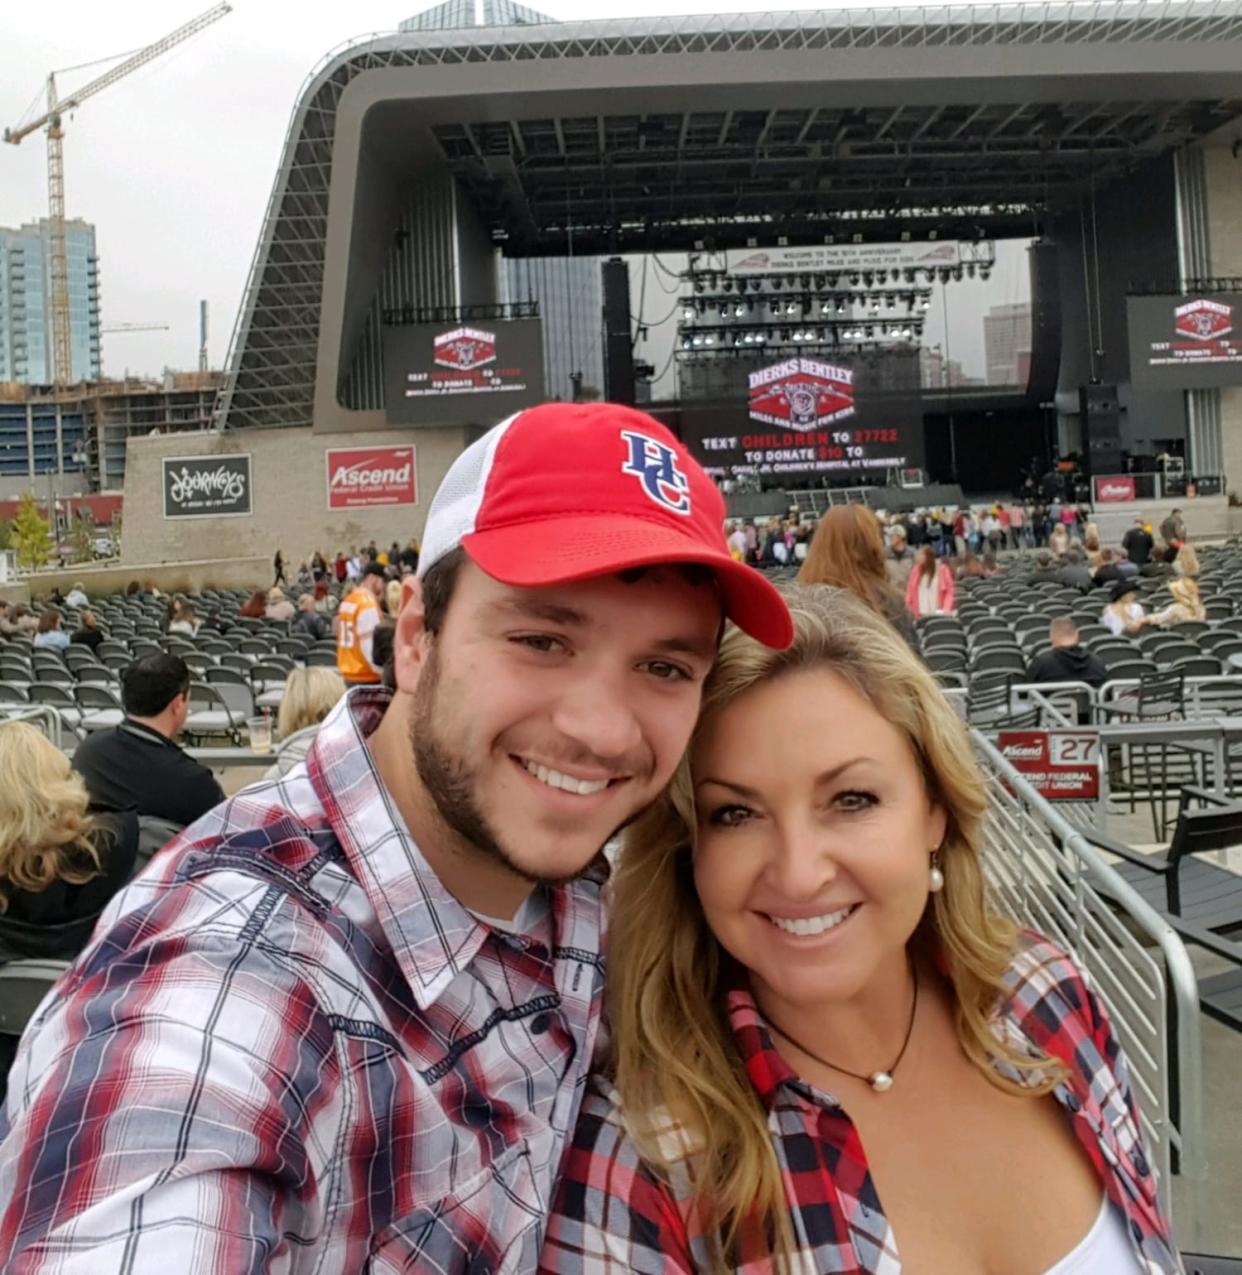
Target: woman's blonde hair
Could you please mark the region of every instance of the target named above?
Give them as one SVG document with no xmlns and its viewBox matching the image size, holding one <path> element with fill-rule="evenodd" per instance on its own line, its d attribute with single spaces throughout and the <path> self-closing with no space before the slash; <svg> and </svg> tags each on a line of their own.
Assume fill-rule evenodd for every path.
<svg viewBox="0 0 1242 1275">
<path fill-rule="evenodd" d="M 38 893 L 58 880 L 81 884 L 100 872 L 99 856 L 91 841 L 93 822 L 87 811 L 89 798 L 81 777 L 71 770 L 68 758 L 35 728 L 24 722 L 0 724 L 0 822 L 0 913 L 7 908 L 6 886 Z"/>
<path fill-rule="evenodd" d="M 397 618 L 400 608 L 402 592 L 401 582 L 397 580 L 391 580 L 386 583 L 384 599 L 385 610 L 388 616 L 393 620 Z"/>
<path fill-rule="evenodd" d="M 1176 575 L 1187 578 L 1196 577 L 1200 574 L 1201 566 L 1197 553 L 1192 545 L 1187 542 L 1182 545 L 1177 554 L 1173 564 Z"/>
<path fill-rule="evenodd" d="M 278 729 L 280 737 L 284 739 L 299 731 L 322 721 L 345 692 L 345 684 L 338 671 L 324 666 L 309 666 L 295 669 L 286 681 L 278 716 Z"/>
<path fill-rule="evenodd" d="M 1187 576 L 1173 578 L 1169 583 L 1169 591 L 1175 601 L 1193 612 L 1197 618 L 1203 618 L 1204 610 L 1197 581 Z"/>
<path fill-rule="evenodd" d="M 844 589 L 786 588 L 796 635 L 786 651 L 773 651 L 731 628 L 706 686 L 699 725 L 669 789 L 627 832 L 614 881 L 608 991 L 613 1028 L 615 1078 L 628 1126 L 647 1161 L 666 1172 L 676 1162 L 691 1168 L 697 1193 L 694 1208 L 706 1235 L 716 1237 L 718 1268 L 756 1223 L 782 1265 L 790 1246 L 784 1188 L 764 1110 L 749 1080 L 729 1026 L 725 1003 L 734 968 L 706 922 L 693 882 L 692 855 L 696 826 L 690 758 L 705 726 L 746 691 L 789 672 L 822 669 L 842 677 L 908 738 L 930 797 L 946 814 L 946 832 L 940 853 L 945 885 L 930 901 L 911 942 L 942 965 L 955 992 L 957 1033 L 963 1051 L 993 1084 L 1009 1093 L 1047 1094 L 1065 1072 L 1059 1062 L 1018 1054 L 997 1038 L 989 1024 L 1016 946 L 1016 926 L 988 910 L 980 852 L 987 793 L 965 728 L 926 669 L 890 625 Z M 996 1056 L 1018 1068 L 1030 1086 L 1011 1082 L 991 1067 Z M 668 1143 L 669 1120 L 681 1133 L 680 1152 Z"/>
</svg>

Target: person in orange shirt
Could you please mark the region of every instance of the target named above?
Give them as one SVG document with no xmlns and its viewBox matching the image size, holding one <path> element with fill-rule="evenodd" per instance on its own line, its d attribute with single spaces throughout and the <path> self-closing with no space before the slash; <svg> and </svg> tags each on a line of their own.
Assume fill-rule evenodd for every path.
<svg viewBox="0 0 1242 1275">
<path fill-rule="evenodd" d="M 364 566 L 360 582 L 340 603 L 335 621 L 338 670 L 348 685 L 377 684 L 381 681 L 381 671 L 373 659 L 373 636 L 381 617 L 379 600 L 383 595 L 385 582 L 383 568 L 373 560 Z"/>
</svg>

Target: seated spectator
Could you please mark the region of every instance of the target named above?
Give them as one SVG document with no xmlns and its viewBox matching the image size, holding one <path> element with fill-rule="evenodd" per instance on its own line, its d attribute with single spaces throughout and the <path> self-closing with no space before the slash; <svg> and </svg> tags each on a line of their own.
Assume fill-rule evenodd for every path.
<svg viewBox="0 0 1242 1275">
<path fill-rule="evenodd" d="M 174 601 L 167 633 L 195 637 L 201 625 L 197 618 L 195 607 L 188 600 L 178 599 Z"/>
<path fill-rule="evenodd" d="M 990 549 L 984 551 L 980 559 L 982 570 L 983 577 L 991 577 L 997 575 L 1000 570 L 995 553 Z"/>
<path fill-rule="evenodd" d="M 69 759 L 39 731 L 25 722 L 0 723 L 0 772 L 6 779 L 0 786 L 0 963 L 29 958 L 68 960 L 75 956 L 89 938 L 96 916 L 133 870 L 138 841 L 137 816 L 132 812 L 99 811 L 89 814 L 90 797 L 81 777 L 71 770 Z"/>
<path fill-rule="evenodd" d="M 0 635 L 10 636 L 18 632 L 17 626 L 14 621 L 12 605 L 8 602 L 0 599 Z"/>
<path fill-rule="evenodd" d="M 1089 522 L 1085 525 L 1083 545 L 1088 566 L 1093 572 L 1101 564 L 1103 551 L 1101 546 L 1100 535 L 1097 523 Z"/>
<path fill-rule="evenodd" d="M 1072 546 L 1065 553 L 1063 563 L 1056 575 L 1057 582 L 1067 587 L 1075 588 L 1084 593 L 1092 588 L 1092 579 L 1090 569 L 1081 550 Z"/>
<path fill-rule="evenodd" d="M 331 636 L 331 628 L 327 619 L 317 611 L 314 597 L 309 593 L 304 593 L 299 599 L 296 613 L 290 623 L 290 634 L 303 634 L 315 641 Z"/>
<path fill-rule="evenodd" d="M 1059 568 L 1053 561 L 1051 553 L 1047 550 L 1040 550 L 1036 557 L 1036 567 L 1027 575 L 1027 583 L 1032 584 L 1044 582 L 1056 582 Z"/>
<path fill-rule="evenodd" d="M 907 583 L 905 598 L 908 611 L 917 619 L 935 615 L 951 615 L 955 609 L 955 586 L 952 572 L 948 565 L 939 561 L 931 546 L 923 546 L 918 552 Z"/>
<path fill-rule="evenodd" d="M 1143 623 L 1148 626 L 1167 627 L 1189 622 L 1202 621 L 1206 618 L 1197 583 L 1189 577 L 1177 577 L 1170 581 L 1169 590 L 1174 600 L 1169 606 L 1147 616 Z"/>
<path fill-rule="evenodd" d="M 174 742 L 189 714 L 190 671 L 184 661 L 173 655 L 162 653 L 143 657 L 122 672 L 121 683 L 125 720 L 113 729 L 93 732 L 75 751 L 72 765 L 83 777 L 94 803 L 113 810 L 135 809 L 139 816 L 157 818 L 184 828 L 223 800 L 223 793 L 212 772 L 191 758 Z"/>
<path fill-rule="evenodd" d="M 1050 622 L 1049 637 L 1051 649 L 1038 655 L 1031 661 L 1027 674 L 1027 681 L 1035 683 L 1078 681 L 1097 688 L 1107 680 L 1107 670 L 1102 661 L 1079 644 L 1079 634 L 1074 621 L 1068 616 L 1057 616 Z"/>
<path fill-rule="evenodd" d="M 1118 581 L 1113 585 L 1110 604 L 1104 609 L 1101 620 L 1114 636 L 1137 633 L 1143 626 L 1146 613 L 1138 600 L 1139 590 L 1136 584 L 1130 581 Z"/>
<path fill-rule="evenodd" d="M 127 586 L 125 592 L 126 596 L 130 598 L 142 597 L 142 585 L 136 580 L 131 580 Z"/>
<path fill-rule="evenodd" d="M 48 649 L 62 651 L 70 645 L 70 637 L 61 626 L 61 617 L 57 611 L 49 609 L 44 611 L 37 624 L 37 631 L 33 639 L 32 646 L 37 649 Z"/>
<path fill-rule="evenodd" d="M 1091 578 L 1094 586 L 1099 587 L 1111 584 L 1129 577 L 1128 573 L 1122 570 L 1119 564 L 1117 554 L 1111 548 L 1103 548 L 1100 553 L 1098 565 Z"/>
<path fill-rule="evenodd" d="M 251 596 L 238 610 L 239 616 L 249 618 L 261 619 L 265 617 L 267 604 L 267 593 L 262 590 L 256 590 Z"/>
<path fill-rule="evenodd" d="M 283 591 L 276 585 L 267 591 L 265 615 L 268 619 L 283 622 L 290 620 L 294 614 L 294 606 L 286 597 Z"/>
<path fill-rule="evenodd" d="M 1175 574 L 1180 577 L 1195 578 L 1199 576 L 1201 568 L 1197 553 L 1192 545 L 1188 543 L 1183 543 L 1173 560 L 1173 569 Z"/>
<path fill-rule="evenodd" d="M 98 627 L 97 617 L 92 610 L 87 609 L 81 612 L 79 619 L 79 627 L 72 635 L 70 639 L 71 644 L 85 646 L 96 652 L 105 635 Z"/>
<path fill-rule="evenodd" d="M 346 689 L 344 681 L 335 669 L 315 666 L 295 668 L 287 679 L 277 721 L 280 739 L 275 763 L 266 773 L 266 779 L 280 779 L 305 758 L 320 724 L 344 694 Z"/>
<path fill-rule="evenodd" d="M 88 597 L 85 591 L 84 586 L 81 582 L 77 582 L 66 597 L 65 602 L 67 606 L 77 609 L 87 606 L 89 601 Z"/>
<path fill-rule="evenodd" d="M 326 580 L 317 581 L 314 587 L 313 602 L 315 611 L 321 615 L 332 615 L 336 608 L 336 600 L 330 592 L 329 585 Z"/>
<path fill-rule="evenodd" d="M 958 579 L 973 578 L 982 578 L 985 573 L 982 561 L 972 550 L 967 549 L 963 555 L 960 563 L 957 568 L 956 573 Z"/>
<path fill-rule="evenodd" d="M 13 609 L 12 615 L 14 627 L 17 633 L 21 635 L 33 636 L 39 629 L 40 619 L 34 615 L 30 609 L 20 604 Z"/>
<path fill-rule="evenodd" d="M 1133 579 L 1140 574 L 1140 569 L 1135 563 L 1131 561 L 1125 549 L 1122 548 L 1114 551 L 1114 564 L 1124 579 Z"/>
<path fill-rule="evenodd" d="M 1053 528 L 1048 538 L 1048 547 L 1054 557 L 1063 557 L 1070 545 L 1070 536 L 1065 524 L 1058 522 Z"/>
<path fill-rule="evenodd" d="M 313 575 L 310 565 L 304 560 L 300 565 L 295 585 L 295 589 L 299 594 L 308 592 L 312 590 L 316 580 L 323 577 L 317 569 Z M 321 558 L 316 553 L 316 558 L 321 562 Z"/>
</svg>

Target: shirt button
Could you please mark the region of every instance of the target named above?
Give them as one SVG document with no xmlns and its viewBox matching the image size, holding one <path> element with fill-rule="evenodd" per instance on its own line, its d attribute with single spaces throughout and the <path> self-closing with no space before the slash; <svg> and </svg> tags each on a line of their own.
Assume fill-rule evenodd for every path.
<svg viewBox="0 0 1242 1275">
<path fill-rule="evenodd" d="M 1132 1161 L 1134 1170 L 1139 1176 L 1144 1178 L 1148 1176 L 1150 1172 L 1150 1166 L 1144 1155 L 1141 1151 L 1137 1151 L 1134 1155 Z"/>
<path fill-rule="evenodd" d="M 1143 1234 L 1142 1229 L 1136 1220 L 1130 1218 L 1129 1225 L 1129 1230 L 1134 1240 L 1137 1244 L 1141 1244 L 1143 1240 Z"/>
<path fill-rule="evenodd" d="M 1065 1103 L 1067 1109 L 1076 1114 L 1081 1110 L 1081 1103 L 1077 1096 L 1071 1092 L 1066 1096 Z"/>
<path fill-rule="evenodd" d="M 537 1035 L 542 1034 L 548 1031 L 551 1025 L 550 1015 L 540 1012 L 530 1021 L 530 1029 L 531 1033 Z"/>
</svg>

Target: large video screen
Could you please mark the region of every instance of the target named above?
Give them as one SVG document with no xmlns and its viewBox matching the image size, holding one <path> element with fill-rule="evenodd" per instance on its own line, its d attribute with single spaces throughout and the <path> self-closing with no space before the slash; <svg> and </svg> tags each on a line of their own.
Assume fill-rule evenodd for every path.
<svg viewBox="0 0 1242 1275">
<path fill-rule="evenodd" d="M 389 326 L 384 329 L 383 346 L 387 419 L 392 424 L 427 426 L 467 424 L 489 425 L 520 409 L 544 401 L 542 327 L 538 318 L 429 325 Z"/>
<path fill-rule="evenodd" d="M 1128 298 L 1127 308 L 1132 383 L 1142 388 L 1179 389 L 1215 388 L 1242 384 L 1242 293 L 1221 293 Z"/>
<path fill-rule="evenodd" d="M 683 402 L 681 414 L 683 441 L 711 475 L 721 478 L 746 473 L 774 479 L 853 478 L 866 483 L 881 481 L 889 468 L 922 468 L 924 461 L 922 406 L 917 384 L 893 387 L 907 377 L 893 377 L 892 358 L 839 359 L 798 355 L 780 359 L 748 371 L 746 395 L 716 402 Z"/>
</svg>

